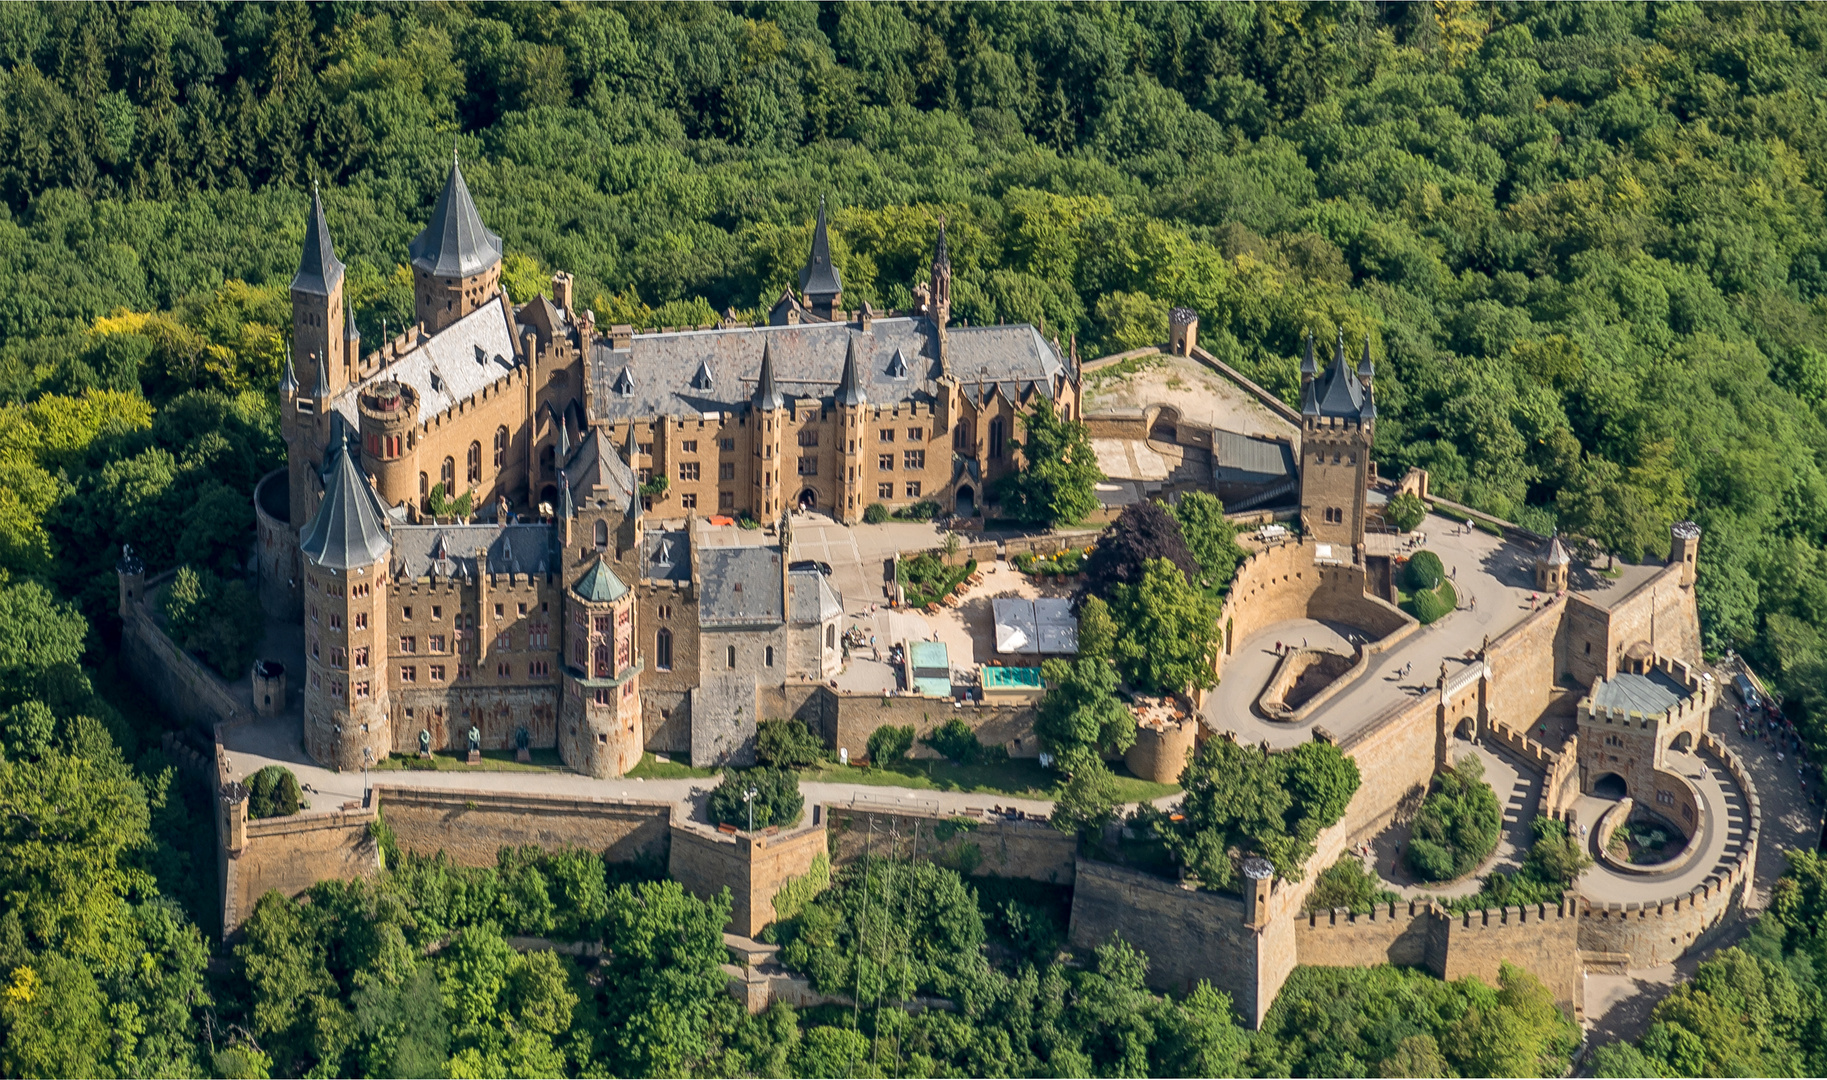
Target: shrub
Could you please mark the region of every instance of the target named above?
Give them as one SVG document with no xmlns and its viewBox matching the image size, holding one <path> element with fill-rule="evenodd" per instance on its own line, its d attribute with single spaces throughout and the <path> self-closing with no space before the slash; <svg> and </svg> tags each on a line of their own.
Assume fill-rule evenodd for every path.
<svg viewBox="0 0 1827 1080">
<path fill-rule="evenodd" d="M 1384 512 L 1384 518 L 1391 526 L 1404 533 L 1413 531 L 1426 517 L 1427 507 L 1418 496 L 1411 492 L 1401 492 L 1387 503 Z"/>
<path fill-rule="evenodd" d="M 959 717 L 953 716 L 946 723 L 936 728 L 920 739 L 922 743 L 949 760 L 965 765 L 974 764 L 985 759 L 989 752 L 978 739 L 976 733 Z"/>
<path fill-rule="evenodd" d="M 1424 625 L 1431 623 L 1456 609 L 1456 594 L 1450 582 L 1443 581 L 1436 588 L 1422 590 L 1413 594 L 1411 606 L 1418 621 Z"/>
<path fill-rule="evenodd" d="M 814 734 L 803 721 L 796 718 L 763 720 L 757 727 L 757 756 L 762 763 L 779 768 L 798 768 L 811 766 L 827 761 L 829 756 L 821 738 Z"/>
<path fill-rule="evenodd" d="M 1383 887 L 1380 879 L 1364 867 L 1360 859 L 1346 854 L 1317 876 L 1314 887 L 1305 904 L 1308 912 L 1328 912 L 1338 908 L 1346 908 L 1357 914 L 1369 913 L 1377 905 L 1395 901 L 1398 897 L 1396 893 Z"/>
<path fill-rule="evenodd" d="M 864 522 L 868 524 L 882 524 L 890 519 L 890 512 L 885 505 L 878 503 L 872 503 L 866 507 L 863 516 Z"/>
<path fill-rule="evenodd" d="M 1435 553 L 1425 549 L 1415 553 L 1408 561 L 1406 569 L 1406 581 L 1411 591 L 1430 589 L 1446 579 L 1444 564 Z"/>
<path fill-rule="evenodd" d="M 936 502 L 928 501 L 921 501 L 892 511 L 892 517 L 899 520 L 922 522 L 930 521 L 940 512 L 941 508 Z"/>
<path fill-rule="evenodd" d="M 867 752 L 870 765 L 878 767 L 903 760 L 912 748 L 915 738 L 915 728 L 911 726 L 881 725 L 867 739 Z"/>
<path fill-rule="evenodd" d="M 1411 838 L 1405 853 L 1412 870 L 1425 881 L 1449 881 L 1472 871 L 1496 846 L 1502 829 L 1502 810 L 1495 793 L 1483 778 L 1483 767 L 1478 758 L 1468 754 L 1453 768 L 1438 775 L 1411 828 Z"/>
<path fill-rule="evenodd" d="M 753 828 L 759 830 L 775 825 L 786 826 L 798 821 L 804 804 L 796 775 L 789 771 L 764 766 L 751 769 L 726 771 L 720 784 L 711 792 L 707 805 L 707 812 L 713 822 L 748 829 L 750 825 L 750 805 L 743 797 L 751 787 L 756 791 L 753 801 Z"/>
<path fill-rule="evenodd" d="M 288 816 L 298 813 L 302 804 L 302 792 L 297 778 L 290 770 L 278 765 L 269 765 L 259 770 L 248 780 L 249 798 L 248 815 L 254 819 Z"/>
</svg>

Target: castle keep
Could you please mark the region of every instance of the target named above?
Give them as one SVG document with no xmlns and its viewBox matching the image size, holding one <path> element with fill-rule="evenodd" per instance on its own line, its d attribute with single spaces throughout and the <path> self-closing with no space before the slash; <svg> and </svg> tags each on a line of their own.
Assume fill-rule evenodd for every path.
<svg viewBox="0 0 1827 1080">
<path fill-rule="evenodd" d="M 1017 418 L 1039 405 L 1076 417 L 1080 399 L 1076 364 L 1031 326 L 951 326 L 951 266 L 943 224 L 913 312 L 846 311 L 822 202 L 800 288 L 782 293 L 763 327 L 738 323 L 654 334 L 597 325 L 593 312 L 577 309 L 570 274 L 555 273 L 549 294 L 515 307 L 500 285 L 502 240 L 485 226 L 454 160 L 427 227 L 411 242 L 415 324 L 375 348 L 363 349 L 320 195 L 314 190 L 300 264 L 291 286 L 294 348 L 280 390 L 288 466 L 259 490 L 261 596 L 271 610 L 302 620 L 306 639 L 304 746 L 316 762 L 358 769 L 395 752 L 465 747 L 473 727 L 483 748 L 557 748 L 567 765 L 599 778 L 624 774 L 659 730 L 713 762 L 749 760 L 760 688 L 837 674 L 843 599 L 817 569 L 792 569 L 788 511 L 811 508 L 851 523 L 875 502 L 893 509 L 927 501 L 969 516 L 995 481 L 1018 466 Z M 776 546 L 713 549 L 693 540 L 711 514 L 781 522 Z"/>
</svg>

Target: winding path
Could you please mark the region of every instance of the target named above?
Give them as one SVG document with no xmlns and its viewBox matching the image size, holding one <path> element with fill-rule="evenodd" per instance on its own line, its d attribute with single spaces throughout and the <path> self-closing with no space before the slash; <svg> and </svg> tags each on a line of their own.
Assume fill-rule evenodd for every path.
<svg viewBox="0 0 1827 1080">
<path fill-rule="evenodd" d="M 1688 777 L 1700 795 L 1704 813 L 1699 853 L 1681 868 L 1663 873 L 1632 874 L 1614 870 L 1597 861 L 1596 834 L 1589 826 L 1583 839 L 1588 855 L 1595 859 L 1594 865 L 1583 873 L 1576 886 L 1583 897 L 1594 903 L 1647 903 L 1683 896 L 1740 858 L 1750 841 L 1748 803 L 1721 760 L 1707 753 L 1685 753 L 1670 750 L 1665 759 L 1670 769 Z M 1576 804 L 1579 820 L 1593 826 L 1614 802 L 1583 795 Z"/>
</svg>

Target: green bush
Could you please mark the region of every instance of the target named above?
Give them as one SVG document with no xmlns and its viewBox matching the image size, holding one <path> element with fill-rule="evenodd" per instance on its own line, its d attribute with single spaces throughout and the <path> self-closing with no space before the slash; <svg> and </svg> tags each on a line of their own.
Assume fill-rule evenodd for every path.
<svg viewBox="0 0 1827 1080">
<path fill-rule="evenodd" d="M 821 738 L 812 732 L 804 722 L 796 718 L 763 720 L 757 727 L 757 757 L 764 764 L 780 768 L 800 768 L 819 764 L 829 759 L 829 754 Z"/>
<path fill-rule="evenodd" d="M 302 792 L 297 778 L 290 770 L 278 765 L 268 765 L 257 772 L 248 781 L 249 796 L 248 815 L 253 819 L 288 816 L 298 813 L 302 804 Z"/>
<path fill-rule="evenodd" d="M 865 509 L 863 516 L 864 522 L 868 524 L 880 524 L 889 520 L 891 515 L 887 507 L 879 503 L 871 503 Z"/>
<path fill-rule="evenodd" d="M 963 765 L 986 763 L 1006 757 L 1006 750 L 999 746 L 987 747 L 980 742 L 975 732 L 959 717 L 953 716 L 945 723 L 921 738 L 922 743 L 948 759 Z"/>
<path fill-rule="evenodd" d="M 1050 556 L 1044 556 L 1027 553 L 1017 554 L 1012 563 L 1018 571 L 1038 576 L 1069 575 L 1079 573 L 1083 567 L 1084 551 L 1076 548 L 1068 548 Z"/>
<path fill-rule="evenodd" d="M 977 564 L 975 560 L 970 560 L 963 566 L 948 566 L 939 556 L 928 551 L 900 561 L 897 580 L 903 587 L 906 603 L 913 607 L 921 607 L 938 601 L 952 592 L 958 583 L 975 571 Z"/>
<path fill-rule="evenodd" d="M 1385 521 L 1399 531 L 1405 533 L 1413 531 L 1426 517 L 1427 507 L 1418 496 L 1411 492 L 1403 492 L 1391 499 L 1385 506 L 1384 515 Z"/>
<path fill-rule="evenodd" d="M 1382 880 L 1365 868 L 1360 858 L 1346 854 L 1317 876 L 1314 887 L 1306 902 L 1307 912 L 1328 912 L 1342 907 L 1359 914 L 1367 913 L 1377 906 L 1397 900 L 1398 894 L 1383 887 Z"/>
<path fill-rule="evenodd" d="M 892 517 L 899 520 L 921 522 L 931 521 L 942 509 L 936 502 L 928 501 L 920 501 L 905 507 L 899 508 L 893 511 Z"/>
<path fill-rule="evenodd" d="M 743 795 L 752 787 L 756 792 L 753 801 L 753 829 L 760 830 L 774 825 L 789 826 L 799 819 L 804 803 L 796 775 L 790 771 L 763 766 L 745 770 L 726 770 L 720 784 L 711 792 L 707 804 L 707 812 L 714 823 L 731 825 L 745 830 L 750 827 L 750 807 Z"/>
<path fill-rule="evenodd" d="M 1426 626 L 1455 610 L 1457 601 L 1456 594 L 1450 582 L 1442 582 L 1435 588 L 1418 591 L 1412 595 L 1411 602 L 1413 613 L 1419 622 Z"/>
<path fill-rule="evenodd" d="M 867 739 L 867 753 L 869 762 L 872 766 L 881 767 L 904 759 L 913 747 L 916 729 L 912 726 L 881 725 Z"/>
<path fill-rule="evenodd" d="M 1502 808 L 1492 788 L 1483 780 L 1483 767 L 1478 757 L 1467 754 L 1454 767 L 1438 775 L 1411 828 L 1411 837 L 1405 853 L 1411 869 L 1424 881 L 1446 881 L 1461 877 L 1476 868 L 1496 847 L 1502 828 Z"/>
<path fill-rule="evenodd" d="M 1425 549 L 1415 553 L 1408 561 L 1405 573 L 1405 579 L 1410 590 L 1415 591 L 1432 588 L 1447 578 L 1443 563 L 1435 553 Z"/>
</svg>

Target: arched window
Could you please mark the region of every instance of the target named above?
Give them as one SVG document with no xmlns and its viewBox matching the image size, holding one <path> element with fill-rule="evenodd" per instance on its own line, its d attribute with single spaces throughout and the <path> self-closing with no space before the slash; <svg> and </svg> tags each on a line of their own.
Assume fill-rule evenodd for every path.
<svg viewBox="0 0 1827 1080">
<path fill-rule="evenodd" d="M 455 476 L 454 458 L 446 457 L 443 461 L 440 474 L 440 483 L 443 485 L 446 497 L 454 496 Z"/>
<path fill-rule="evenodd" d="M 482 473 L 482 467 L 481 446 L 479 441 L 472 441 L 468 450 L 467 467 L 467 480 L 472 484 L 480 482 Z"/>
<path fill-rule="evenodd" d="M 669 629 L 661 628 L 656 632 L 655 647 L 655 665 L 658 670 L 670 670 L 672 666 L 672 656 L 673 642 L 672 633 Z"/>
<path fill-rule="evenodd" d="M 502 426 L 497 429 L 494 438 L 494 448 L 493 464 L 495 469 L 500 470 L 505 466 L 509 440 L 509 432 L 507 426 Z"/>
<path fill-rule="evenodd" d="M 765 660 L 766 667 L 774 667 L 774 647 L 770 645 L 766 647 Z"/>
<path fill-rule="evenodd" d="M 611 653 L 610 646 L 605 643 L 600 643 L 595 647 L 594 654 L 593 676 L 599 678 L 607 678 L 613 675 L 611 668 Z"/>
<path fill-rule="evenodd" d="M 1004 421 L 1000 418 L 996 418 L 991 421 L 989 429 L 989 456 L 994 459 L 1003 457 L 1004 431 Z"/>
<path fill-rule="evenodd" d="M 606 549 L 609 542 L 609 529 L 606 521 L 599 519 L 594 523 L 594 544 L 600 550 Z"/>
<path fill-rule="evenodd" d="M 835 636 L 836 626 L 834 624 L 826 626 L 825 647 L 829 649 L 835 648 L 836 641 Z"/>
<path fill-rule="evenodd" d="M 727 667 L 733 670 L 736 666 L 736 647 L 730 644 L 727 648 Z"/>
<path fill-rule="evenodd" d="M 429 481 L 428 474 L 424 472 L 419 472 L 419 494 L 421 498 L 427 497 L 429 492 Z"/>
</svg>

